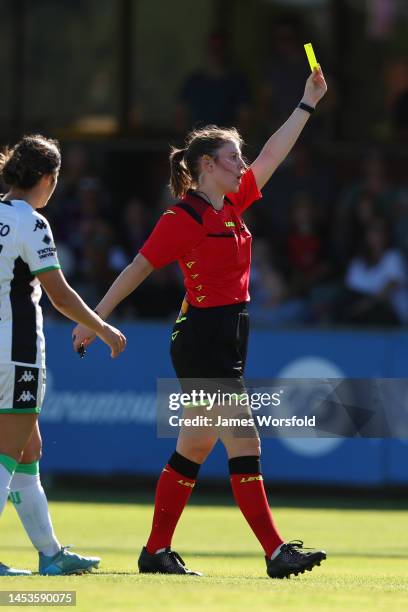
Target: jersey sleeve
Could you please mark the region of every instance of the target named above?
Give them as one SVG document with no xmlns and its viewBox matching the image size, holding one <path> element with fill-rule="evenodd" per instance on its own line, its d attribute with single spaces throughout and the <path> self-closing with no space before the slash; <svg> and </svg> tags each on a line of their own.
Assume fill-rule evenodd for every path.
<svg viewBox="0 0 408 612">
<path fill-rule="evenodd" d="M 253 171 L 249 168 L 244 174 L 242 178 L 239 190 L 237 193 L 230 193 L 226 194 L 227 199 L 231 201 L 235 206 L 238 213 L 241 214 L 256 201 L 262 198 L 262 194 L 258 188 Z"/>
<path fill-rule="evenodd" d="M 20 251 L 21 257 L 28 266 L 33 276 L 46 271 L 56 269 L 60 269 L 57 253 L 51 228 L 46 218 L 34 211 L 34 213 L 24 218 L 21 223 L 19 233 Z"/>
<path fill-rule="evenodd" d="M 201 242 L 205 235 L 204 226 L 192 218 L 183 210 L 175 206 L 166 210 L 161 217 L 150 235 L 140 250 L 140 252 L 151 264 L 155 268 L 160 268 L 180 259 Z"/>
</svg>

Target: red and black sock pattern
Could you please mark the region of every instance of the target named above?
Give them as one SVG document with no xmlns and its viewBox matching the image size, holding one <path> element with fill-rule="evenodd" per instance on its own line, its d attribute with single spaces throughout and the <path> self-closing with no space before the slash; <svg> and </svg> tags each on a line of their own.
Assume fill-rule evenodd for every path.
<svg viewBox="0 0 408 612">
<path fill-rule="evenodd" d="M 190 460 L 182 456 L 176 450 L 171 457 L 168 463 L 163 470 L 158 482 L 156 490 L 155 507 L 151 532 L 146 547 L 149 553 L 153 553 L 160 549 L 169 547 L 179 519 L 191 495 L 201 465 Z"/>
<path fill-rule="evenodd" d="M 235 500 L 245 518 L 264 549 L 266 557 L 270 557 L 276 548 L 282 544 L 284 540 L 280 536 L 272 516 L 268 503 L 264 487 L 260 464 L 260 458 L 257 456 L 244 456 L 229 459 L 229 468 L 231 479 L 231 484 Z"/>
</svg>

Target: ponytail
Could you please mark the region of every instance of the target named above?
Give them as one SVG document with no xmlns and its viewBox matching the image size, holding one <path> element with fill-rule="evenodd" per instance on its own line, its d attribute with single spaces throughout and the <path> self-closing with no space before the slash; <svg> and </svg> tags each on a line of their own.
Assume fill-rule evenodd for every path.
<svg viewBox="0 0 408 612">
<path fill-rule="evenodd" d="M 200 176 L 200 160 L 202 156 L 207 155 L 215 159 L 219 149 L 225 144 L 229 142 L 235 142 L 240 149 L 243 141 L 238 131 L 234 128 L 221 128 L 215 125 L 209 125 L 202 128 L 193 130 L 187 135 L 186 142 L 186 148 L 182 149 L 172 148 L 170 154 L 170 162 L 171 176 L 169 185 L 172 195 L 176 198 L 180 198 L 184 197 L 188 190 L 194 186 L 198 185 Z"/>
<path fill-rule="evenodd" d="M 171 171 L 170 184 L 170 188 L 172 195 L 176 198 L 180 198 L 184 196 L 192 184 L 192 178 L 187 166 L 185 158 L 186 149 L 178 149 L 173 147 L 170 154 L 170 167 Z"/>
</svg>

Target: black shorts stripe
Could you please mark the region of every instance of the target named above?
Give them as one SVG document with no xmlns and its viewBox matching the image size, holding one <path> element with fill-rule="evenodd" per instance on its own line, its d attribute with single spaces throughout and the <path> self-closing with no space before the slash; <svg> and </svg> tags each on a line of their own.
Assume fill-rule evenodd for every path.
<svg viewBox="0 0 408 612">
<path fill-rule="evenodd" d="M 34 279 L 27 264 L 19 257 L 15 261 L 13 275 L 13 279 L 10 284 L 10 296 L 12 315 L 12 335 L 11 360 L 14 361 L 32 364 L 36 363 L 37 351 L 36 309 L 31 297 L 33 288 L 29 283 Z"/>
<path fill-rule="evenodd" d="M 26 409 L 38 407 L 39 375 L 39 368 L 27 366 L 15 366 L 15 377 L 13 397 L 13 409 Z"/>
</svg>

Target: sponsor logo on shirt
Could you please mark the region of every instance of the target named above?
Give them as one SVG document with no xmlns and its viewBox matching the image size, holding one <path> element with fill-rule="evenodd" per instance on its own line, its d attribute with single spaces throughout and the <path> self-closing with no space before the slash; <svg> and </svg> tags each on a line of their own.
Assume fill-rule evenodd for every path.
<svg viewBox="0 0 408 612">
<path fill-rule="evenodd" d="M 37 253 L 39 257 L 39 259 L 46 259 L 46 258 L 54 256 L 54 255 L 56 252 L 56 247 L 48 247 L 43 249 L 37 250 Z"/>
</svg>

